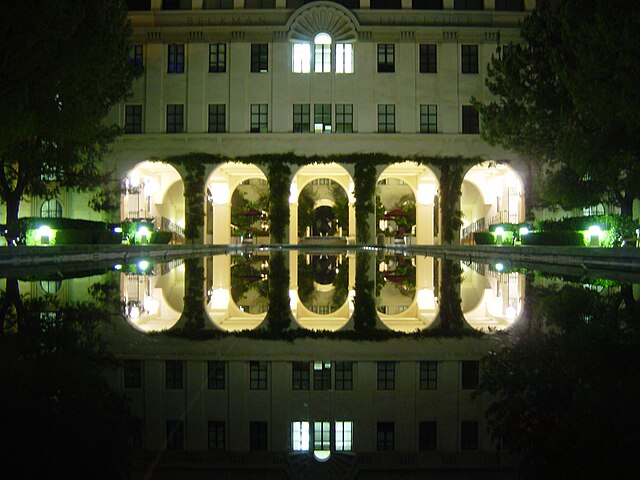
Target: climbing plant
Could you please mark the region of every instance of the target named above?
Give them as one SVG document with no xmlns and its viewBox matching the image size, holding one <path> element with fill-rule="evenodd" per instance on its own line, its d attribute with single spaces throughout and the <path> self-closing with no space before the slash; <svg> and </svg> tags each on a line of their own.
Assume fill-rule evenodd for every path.
<svg viewBox="0 0 640 480">
<path fill-rule="evenodd" d="M 354 183 L 354 193 L 356 200 L 355 205 L 356 227 L 356 235 L 358 243 L 368 243 L 371 239 L 371 232 L 369 230 L 369 216 L 375 213 L 375 197 L 377 172 L 376 165 L 367 161 L 361 160 L 355 164 L 354 178 L 356 179 Z"/>
<path fill-rule="evenodd" d="M 267 329 L 273 332 L 280 332 L 288 328 L 290 324 L 291 311 L 289 300 L 289 270 L 287 266 L 287 258 L 285 252 L 280 251 L 272 252 L 269 265 L 270 269 L 269 276 L 269 307 L 266 317 Z"/>
<path fill-rule="evenodd" d="M 358 251 L 356 254 L 356 270 L 355 291 L 353 321 L 354 321 L 354 329 L 359 332 L 374 330 L 376 323 L 377 315 L 375 303 L 375 284 L 374 280 L 370 279 L 369 271 L 370 257 L 367 252 Z"/>
<path fill-rule="evenodd" d="M 269 200 L 268 200 L 271 235 L 273 241 L 277 243 L 286 243 L 285 234 L 289 219 L 289 206 L 288 202 L 290 185 L 291 171 L 290 164 L 273 159 L 268 166 Z"/>
<path fill-rule="evenodd" d="M 441 223 L 442 239 L 444 244 L 451 244 L 459 234 L 459 230 L 462 225 L 462 211 L 460 210 L 458 200 L 461 195 L 461 188 L 463 179 L 464 165 L 459 163 L 443 163 L 440 167 L 441 174 L 440 181 L 440 203 Z"/>
</svg>

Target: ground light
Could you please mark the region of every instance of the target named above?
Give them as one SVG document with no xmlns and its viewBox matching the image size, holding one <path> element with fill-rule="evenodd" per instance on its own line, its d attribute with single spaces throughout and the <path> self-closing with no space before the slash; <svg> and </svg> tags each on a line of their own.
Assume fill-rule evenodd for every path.
<svg viewBox="0 0 640 480">
<path fill-rule="evenodd" d="M 139 227 L 135 234 L 137 243 L 140 243 L 143 238 L 148 242 L 149 242 L 151 234 L 150 233 L 149 229 L 145 226 L 140 226 L 142 227 Z"/>
<path fill-rule="evenodd" d="M 495 266 L 495 270 L 499 272 L 502 272 L 504 269 L 504 265 L 501 263 L 496 263 Z"/>
<path fill-rule="evenodd" d="M 505 231 L 503 227 L 497 227 L 494 233 L 496 237 L 496 244 L 501 245 L 504 237 Z"/>
<path fill-rule="evenodd" d="M 528 235 L 529 231 L 528 227 L 521 227 L 519 230 L 520 237 L 521 236 L 523 236 Z"/>
<path fill-rule="evenodd" d="M 52 244 L 54 239 L 55 233 L 49 226 L 43 225 L 38 228 L 35 233 L 35 237 L 36 241 L 43 245 Z"/>
<path fill-rule="evenodd" d="M 603 236 L 603 232 L 600 226 L 597 225 L 593 225 L 588 228 L 587 235 L 588 233 L 589 237 L 590 246 L 599 246 L 599 242 L 602 236 Z"/>
</svg>

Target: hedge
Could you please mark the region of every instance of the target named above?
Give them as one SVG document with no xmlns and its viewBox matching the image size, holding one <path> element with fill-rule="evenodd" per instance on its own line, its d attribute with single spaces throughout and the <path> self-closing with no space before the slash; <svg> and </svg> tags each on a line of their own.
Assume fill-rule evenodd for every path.
<svg viewBox="0 0 640 480">
<path fill-rule="evenodd" d="M 173 236 L 173 232 L 169 231 L 156 231 L 152 233 L 150 241 L 151 244 L 167 244 L 171 241 Z"/>
<path fill-rule="evenodd" d="M 524 245 L 561 246 L 585 246 L 584 236 L 581 232 L 571 231 L 545 231 L 541 232 L 532 232 L 521 237 L 521 244 Z"/>
<path fill-rule="evenodd" d="M 479 231 L 473 233 L 474 241 L 476 245 L 490 245 L 495 244 L 495 239 L 494 235 L 490 232 Z"/>
<path fill-rule="evenodd" d="M 554 220 L 540 221 L 536 222 L 536 230 L 545 231 L 586 231 L 592 226 L 597 225 L 606 233 L 600 244 L 609 247 L 620 244 L 622 238 L 636 237 L 636 228 L 638 228 L 638 221 L 626 216 L 613 215 L 594 215 L 578 217 L 568 217 L 558 220 Z"/>
</svg>

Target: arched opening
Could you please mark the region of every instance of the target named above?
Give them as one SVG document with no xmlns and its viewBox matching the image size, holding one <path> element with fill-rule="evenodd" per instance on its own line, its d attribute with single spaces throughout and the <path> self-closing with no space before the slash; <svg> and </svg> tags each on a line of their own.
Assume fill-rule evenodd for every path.
<svg viewBox="0 0 640 480">
<path fill-rule="evenodd" d="M 41 205 L 40 210 L 40 217 L 45 218 L 61 218 L 63 215 L 63 211 L 62 204 L 57 199 L 53 198 L 44 201 Z"/>
</svg>

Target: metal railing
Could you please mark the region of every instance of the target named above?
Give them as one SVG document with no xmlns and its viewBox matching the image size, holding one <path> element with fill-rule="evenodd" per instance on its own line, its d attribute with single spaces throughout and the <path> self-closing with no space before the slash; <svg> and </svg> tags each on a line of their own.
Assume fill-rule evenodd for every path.
<svg viewBox="0 0 640 480">
<path fill-rule="evenodd" d="M 468 226 L 463 228 L 461 232 L 461 239 L 465 239 L 471 236 L 474 232 L 486 230 L 486 221 L 484 217 L 477 220 Z"/>
<path fill-rule="evenodd" d="M 169 231 L 174 233 L 179 236 L 184 237 L 184 228 L 178 225 L 165 217 L 161 217 L 161 221 L 160 228 L 161 231 Z"/>
</svg>

